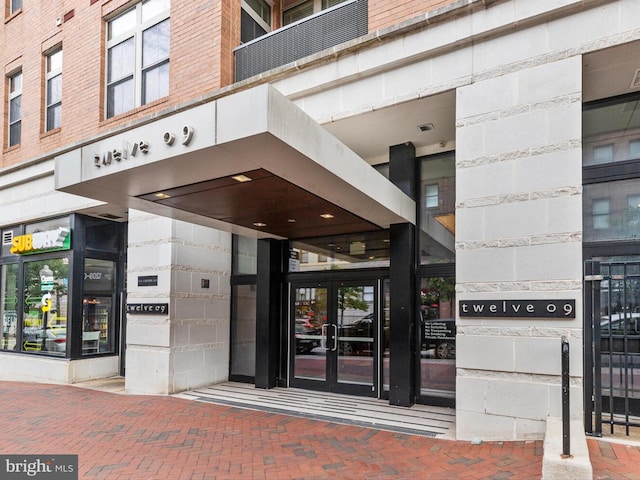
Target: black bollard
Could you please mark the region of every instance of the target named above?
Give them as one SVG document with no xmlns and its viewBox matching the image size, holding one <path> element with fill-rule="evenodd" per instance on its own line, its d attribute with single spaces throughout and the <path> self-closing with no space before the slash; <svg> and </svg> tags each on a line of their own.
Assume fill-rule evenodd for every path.
<svg viewBox="0 0 640 480">
<path fill-rule="evenodd" d="M 562 457 L 570 457 L 570 418 L 569 395 L 570 390 L 569 381 L 569 342 L 565 336 L 562 336 L 561 341 L 561 365 L 562 387 L 562 414 L 563 448 Z"/>
</svg>

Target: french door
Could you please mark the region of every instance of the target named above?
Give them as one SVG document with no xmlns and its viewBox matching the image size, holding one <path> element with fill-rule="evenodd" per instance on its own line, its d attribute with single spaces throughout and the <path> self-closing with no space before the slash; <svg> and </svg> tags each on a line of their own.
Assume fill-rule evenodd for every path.
<svg viewBox="0 0 640 480">
<path fill-rule="evenodd" d="M 357 281 L 295 282 L 291 283 L 290 322 L 290 355 L 289 382 L 292 387 L 304 388 L 366 396 L 378 397 L 379 374 L 378 355 L 381 337 L 378 306 L 378 278 L 370 281 Z"/>
</svg>

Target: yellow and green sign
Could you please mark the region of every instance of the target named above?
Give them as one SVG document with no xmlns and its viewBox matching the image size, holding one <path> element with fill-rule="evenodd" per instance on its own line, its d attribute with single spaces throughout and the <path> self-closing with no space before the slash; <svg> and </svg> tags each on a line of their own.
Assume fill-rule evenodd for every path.
<svg viewBox="0 0 640 480">
<path fill-rule="evenodd" d="M 24 255 L 48 252 L 52 251 L 69 250 L 71 245 L 70 240 L 70 228 L 66 227 L 59 227 L 58 229 L 16 236 L 13 238 L 10 253 L 18 255 Z"/>
</svg>

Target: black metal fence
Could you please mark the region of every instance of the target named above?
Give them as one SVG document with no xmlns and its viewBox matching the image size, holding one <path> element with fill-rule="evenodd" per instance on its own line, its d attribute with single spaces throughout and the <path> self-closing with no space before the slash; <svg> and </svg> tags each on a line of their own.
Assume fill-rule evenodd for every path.
<svg viewBox="0 0 640 480">
<path fill-rule="evenodd" d="M 640 427 L 640 262 L 610 262 L 586 261 L 585 266 L 585 292 L 584 333 L 585 367 L 584 385 L 585 397 L 585 427 L 588 434 L 601 437 L 603 424 L 608 424 L 612 434 L 616 425 L 624 426 L 628 436 L 630 427 Z"/>
</svg>

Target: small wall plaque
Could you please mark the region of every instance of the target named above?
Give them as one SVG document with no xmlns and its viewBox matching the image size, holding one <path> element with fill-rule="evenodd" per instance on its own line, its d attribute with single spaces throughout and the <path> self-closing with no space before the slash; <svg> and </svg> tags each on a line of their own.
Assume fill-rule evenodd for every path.
<svg viewBox="0 0 640 480">
<path fill-rule="evenodd" d="M 158 277 L 157 275 L 153 275 L 151 276 L 138 276 L 138 285 L 139 287 L 146 286 L 157 286 L 158 284 Z"/>
</svg>

